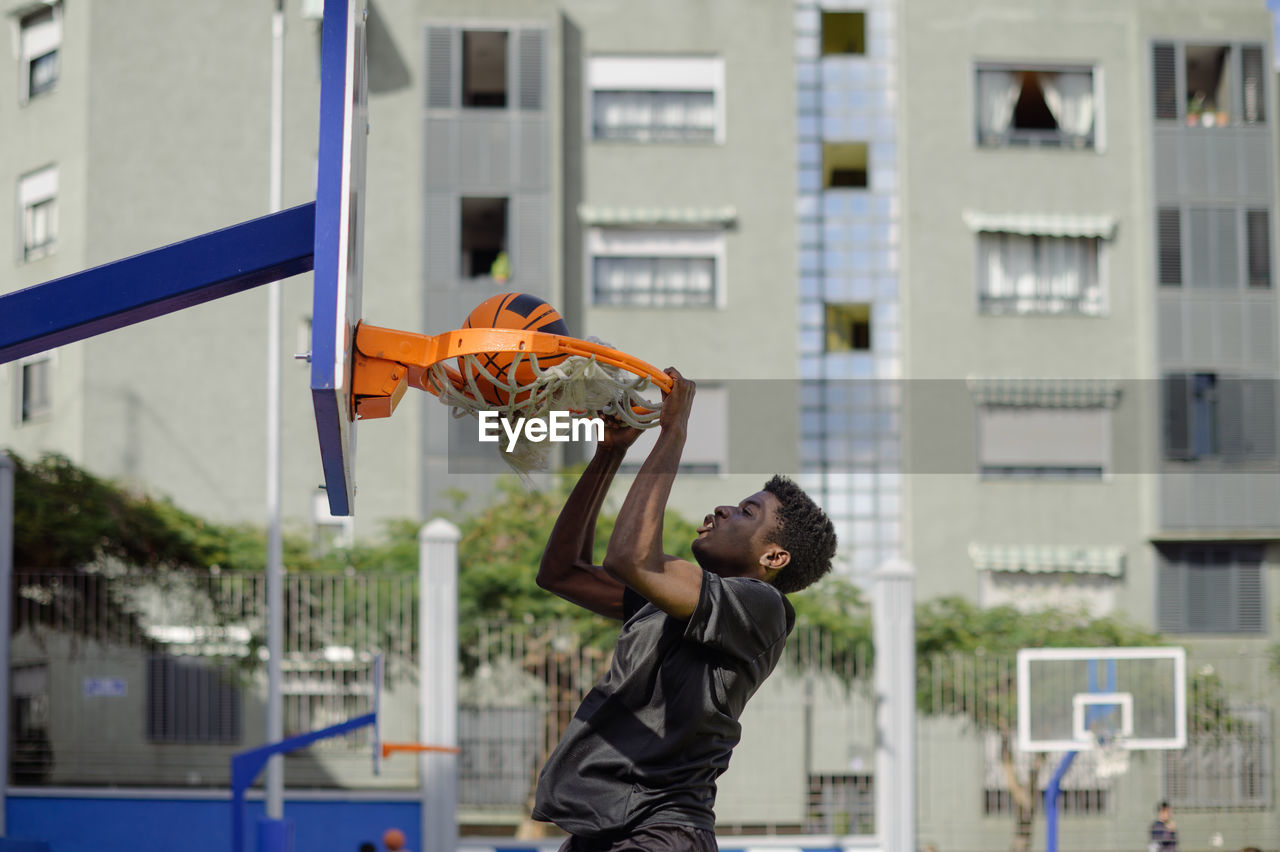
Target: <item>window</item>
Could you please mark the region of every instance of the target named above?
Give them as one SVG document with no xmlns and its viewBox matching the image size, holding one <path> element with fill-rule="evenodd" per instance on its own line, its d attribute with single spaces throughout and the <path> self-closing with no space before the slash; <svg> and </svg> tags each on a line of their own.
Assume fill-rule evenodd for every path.
<svg viewBox="0 0 1280 852">
<path fill-rule="evenodd" d="M 1190 726 L 1185 750 L 1164 752 L 1164 798 L 1176 809 L 1218 809 L 1222 810 L 1269 809 L 1271 805 L 1271 765 L 1270 712 L 1267 706 L 1236 706 L 1227 708 L 1229 718 L 1212 730 L 1197 730 L 1197 725 Z"/>
<path fill-rule="evenodd" d="M 1189 462 L 1208 459 L 1236 462 L 1274 459 L 1276 455 L 1277 379 L 1265 377 L 1229 377 L 1213 372 L 1166 374 L 1162 382 L 1164 456 L 1167 460 Z"/>
<path fill-rule="evenodd" d="M 1231 289 L 1249 288 L 1266 289 L 1271 288 L 1271 238 L 1268 209 L 1244 209 L 1233 207 L 1190 206 L 1185 209 L 1171 206 L 1157 209 L 1157 265 L 1160 285 Z"/>
<path fill-rule="evenodd" d="M 1077 754 L 1061 781 L 1060 813 L 1064 815 L 1106 815 L 1111 809 L 1112 780 L 1100 777 L 1097 771 L 1097 758 L 1093 751 L 1084 751 Z M 1010 792 L 1001 748 L 1000 733 L 986 731 L 983 735 L 984 758 L 983 813 L 987 815 L 1011 815 L 1017 812 L 1016 804 Z M 1023 786 L 1029 783 L 1031 768 L 1035 755 L 1021 751 L 1011 742 L 1013 770 Z M 1063 753 L 1051 752 L 1045 755 L 1044 768 L 1038 774 L 1036 795 L 1042 802 L 1044 790 L 1048 786 L 1053 770 L 1063 758 Z"/>
<path fill-rule="evenodd" d="M 58 188 L 58 172 L 56 167 L 47 167 L 20 178 L 18 191 L 21 214 L 20 228 L 21 232 L 21 260 L 25 262 L 34 261 L 51 253 L 56 245 L 58 226 L 57 192 Z"/>
<path fill-rule="evenodd" d="M 875 807 L 874 774 L 851 774 L 825 775 L 809 774 L 808 805 L 804 829 L 805 833 L 843 835 L 858 834 L 869 835 L 875 832 Z"/>
<path fill-rule="evenodd" d="M 508 227 L 508 199 L 504 197 L 463 197 L 460 202 L 461 276 L 465 278 L 484 278 L 492 275 L 500 255 L 506 251 Z"/>
<path fill-rule="evenodd" d="M 981 406 L 978 413 L 979 465 L 981 476 L 988 478 L 1074 478 L 1099 479 L 1109 467 L 1111 443 L 1111 411 L 1105 408 L 1051 408 L 1031 406 Z"/>
<path fill-rule="evenodd" d="M 821 16 L 822 36 L 822 56 L 842 55 L 862 55 L 866 53 L 865 29 L 865 12 L 838 12 L 824 11 Z"/>
<path fill-rule="evenodd" d="M 823 164 L 824 180 L 823 185 L 825 189 L 857 188 L 864 189 L 869 186 L 868 147 L 867 143 L 823 143 Z"/>
<path fill-rule="evenodd" d="M 504 31 L 463 31 L 462 36 L 463 49 L 461 102 L 463 107 L 484 108 L 505 108 L 507 104 L 507 49 L 508 33 Z"/>
<path fill-rule="evenodd" d="M 451 27 L 429 26 L 427 30 L 426 81 L 426 105 L 429 110 L 454 109 L 495 112 L 499 110 L 543 111 L 545 103 L 545 48 L 547 33 L 542 29 L 458 29 Z"/>
<path fill-rule="evenodd" d="M 46 352 L 20 359 L 15 366 L 17 374 L 17 406 L 19 423 L 28 423 L 45 419 L 50 415 L 52 398 L 51 387 L 53 356 L 51 352 Z"/>
<path fill-rule="evenodd" d="M 603 228 L 589 231 L 588 243 L 593 304 L 597 306 L 673 308 L 717 307 L 722 300 L 725 247 L 723 231 L 677 230 L 635 231 Z"/>
<path fill-rule="evenodd" d="M 830 303 L 825 306 L 825 351 L 830 352 L 869 351 L 872 347 L 871 334 L 871 304 L 854 304 Z"/>
<path fill-rule="evenodd" d="M 59 53 L 62 39 L 62 3 L 50 3 L 21 17 L 18 24 L 19 34 L 19 101 L 23 103 L 54 90 L 59 77 L 60 67 Z"/>
<path fill-rule="evenodd" d="M 1159 631 L 1178 634 L 1266 634 L 1266 608 L 1262 546 L 1209 543 L 1183 544 L 1158 544 L 1157 617 Z"/>
<path fill-rule="evenodd" d="M 724 68 L 722 58 L 695 57 L 596 56 L 588 60 L 588 83 L 591 93 L 591 138 L 598 140 L 619 140 L 647 143 L 724 142 Z"/>
<path fill-rule="evenodd" d="M 978 236 L 978 274 L 979 310 L 986 314 L 1081 314 L 1095 316 L 1103 314 L 1106 307 L 1100 273 L 1100 239 L 1092 237 L 1061 237 L 998 232 L 981 232 Z"/>
<path fill-rule="evenodd" d="M 995 147 L 1015 145 L 1092 148 L 1095 144 L 1096 100 L 1093 71 L 1073 69 L 1028 69 L 1001 67 L 979 67 L 977 71 L 976 101 L 978 145 Z"/>
<path fill-rule="evenodd" d="M 369 665 L 355 662 L 350 649 L 335 646 L 325 649 L 326 656 L 338 656 L 346 659 L 327 659 L 304 662 L 289 660 L 282 673 L 282 712 L 285 735 L 290 736 L 306 733 L 339 724 L 369 711 L 373 703 L 373 687 Z M 369 727 L 354 729 L 341 737 L 330 737 L 315 743 L 312 748 L 341 751 L 368 747 L 370 736 Z"/>
<path fill-rule="evenodd" d="M 10 722 L 12 751 L 10 776 L 14 784 L 41 785 L 48 783 L 53 767 L 53 751 L 50 737 L 51 719 L 49 697 L 49 673 L 47 664 L 14 664 L 11 669 L 11 713 Z"/>
<path fill-rule="evenodd" d="M 729 395 L 726 386 L 698 386 L 698 403 L 690 415 L 685 446 L 681 456 L 679 472 L 698 474 L 721 474 L 729 471 Z M 636 473 L 656 442 L 659 430 L 650 429 L 643 432 L 620 469 L 624 473 Z"/>
<path fill-rule="evenodd" d="M 1198 128 L 1261 124 L 1266 120 L 1266 90 L 1263 47 L 1257 44 L 1190 44 L 1158 43 L 1153 45 L 1154 117 L 1162 121 L 1183 121 L 1186 126 Z M 1183 73 L 1179 80 L 1179 65 Z"/>
<path fill-rule="evenodd" d="M 147 708 L 147 737 L 151 742 L 174 743 L 235 743 L 240 741 L 242 725 L 242 696 L 232 666 L 215 664 L 199 659 L 154 655 L 148 659 Z"/>
</svg>

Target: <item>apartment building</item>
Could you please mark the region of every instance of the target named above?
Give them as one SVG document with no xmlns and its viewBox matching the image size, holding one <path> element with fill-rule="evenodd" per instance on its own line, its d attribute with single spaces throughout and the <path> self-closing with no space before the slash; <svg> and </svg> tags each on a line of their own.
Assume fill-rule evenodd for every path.
<svg viewBox="0 0 1280 852">
<path fill-rule="evenodd" d="M 690 518 L 759 488 L 760 473 L 795 469 L 794 239 L 791 50 L 777 35 L 791 24 L 777 4 L 716 2 L 646 4 L 621 14 L 592 3 L 374 3 L 368 21 L 369 138 L 363 314 L 372 323 L 431 333 L 459 327 L 472 307 L 495 293 L 520 289 L 558 305 L 575 334 L 598 338 L 701 381 L 697 422 L 684 462 L 690 475 L 674 499 Z M 103 2 L 38 2 L 9 14 L 17 55 L 0 70 L 0 161 L 7 162 L 16 202 L 0 213 L 15 243 L 0 283 L 8 292 L 268 213 L 271 9 L 247 2 L 199 8 L 145 2 L 123 17 Z M 216 519 L 257 522 L 265 513 L 266 295 L 259 289 L 5 365 L 1 443 L 26 456 L 57 450 L 95 472 L 171 497 L 184 508 Z M 469 428 L 426 394 L 406 399 L 393 418 L 359 425 L 355 529 L 374 534 L 383 518 L 423 518 L 453 506 L 456 491 L 485 495 L 503 468 Z M 287 524 L 350 535 L 353 522 L 327 517 L 305 365 L 291 356 L 309 351 L 310 275 L 284 282 L 283 505 Z M 315 198 L 320 2 L 286 3 L 284 203 L 289 207 Z M 493 262 L 501 251 L 510 262 L 507 274 L 494 276 Z"/>
<path fill-rule="evenodd" d="M 1065 609 L 1125 618 L 1175 643 L 1227 653 L 1257 652 L 1274 640 L 1280 603 L 1280 484 L 1276 440 L 1279 323 L 1274 266 L 1277 144 L 1270 19 L 1261 3 L 976 3 L 961 7 L 927 1 L 900 6 L 899 137 L 905 397 L 905 553 L 917 570 L 920 596 L 958 595 L 985 605 Z M 1127 779 L 1077 778 L 1076 788 L 1102 792 L 1101 798 L 1079 799 L 1063 830 L 1088 831 L 1091 844 L 1121 843 L 1123 825 L 1141 823 L 1152 803 L 1164 797 L 1180 808 L 1179 826 L 1208 835 L 1227 807 L 1243 833 L 1273 824 L 1272 805 L 1244 791 L 1210 802 L 1209 784 L 1185 781 L 1212 763 L 1195 744 L 1186 752 L 1150 758 L 1163 763 L 1155 788 Z M 971 755 L 970 775 L 998 794 L 962 801 L 954 815 L 963 836 L 977 838 L 1008 803 L 991 752 Z M 947 779 L 922 777 L 921 800 L 941 795 Z M 1264 763 L 1275 759 L 1270 736 L 1253 744 Z"/>
</svg>

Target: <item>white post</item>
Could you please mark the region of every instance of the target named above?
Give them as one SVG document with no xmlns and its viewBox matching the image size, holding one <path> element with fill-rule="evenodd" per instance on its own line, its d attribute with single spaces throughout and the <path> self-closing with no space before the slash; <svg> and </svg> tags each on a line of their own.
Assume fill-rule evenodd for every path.
<svg viewBox="0 0 1280 852">
<path fill-rule="evenodd" d="M 916 680 L 914 610 L 914 568 L 904 560 L 889 560 L 874 575 L 873 608 L 877 740 L 875 786 L 876 812 L 875 818 L 880 848 L 886 852 L 916 852 L 916 824 L 915 801 L 916 782 L 915 738 Z"/>
<path fill-rule="evenodd" d="M 266 428 L 267 432 L 267 496 L 268 532 L 267 567 L 268 651 L 267 742 L 277 742 L 283 739 L 282 674 L 283 639 L 283 573 L 281 502 L 282 483 L 281 470 L 281 335 L 280 331 L 281 311 L 280 282 L 267 284 L 268 303 Z M 284 67 L 283 58 L 285 24 L 282 0 L 276 0 L 272 20 L 271 136 L 269 205 L 272 214 L 282 208 L 283 94 Z M 265 812 L 268 819 L 279 820 L 283 817 L 284 766 L 281 754 L 269 759 L 267 768 Z"/>
<path fill-rule="evenodd" d="M 10 721 L 9 717 L 11 669 L 10 662 L 11 598 L 14 543 L 13 527 L 15 466 L 12 459 L 0 449 L 0 733 L 0 817 L 0 838 L 7 837 L 7 826 L 5 818 L 7 803 L 5 792 L 9 782 L 9 741 Z"/>
<path fill-rule="evenodd" d="M 457 746 L 458 651 L 457 635 L 458 619 L 458 543 L 461 537 L 459 529 L 447 520 L 437 518 L 425 525 L 419 533 L 420 559 L 418 626 L 420 665 L 419 741 L 430 745 Z M 458 760 L 454 754 L 423 752 L 419 757 L 421 809 L 421 852 L 455 852 L 457 845 L 456 815 Z"/>
</svg>

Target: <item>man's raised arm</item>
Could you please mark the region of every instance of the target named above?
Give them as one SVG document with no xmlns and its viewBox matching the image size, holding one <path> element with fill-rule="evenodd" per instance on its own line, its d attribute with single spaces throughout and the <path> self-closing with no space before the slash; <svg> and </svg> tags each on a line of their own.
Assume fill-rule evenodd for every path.
<svg viewBox="0 0 1280 852">
<path fill-rule="evenodd" d="M 604 561 L 604 569 L 674 618 L 689 618 L 698 603 L 703 570 L 696 564 L 664 554 L 662 540 L 664 515 L 686 438 L 688 421 L 696 386 L 670 367 L 666 372 L 675 380 L 672 389 L 665 397 L 660 418 L 660 432 L 654 447 L 640 469 L 619 513 Z"/>
<path fill-rule="evenodd" d="M 623 619 L 623 584 L 594 563 L 593 546 L 598 515 L 611 483 L 629 448 L 639 435 L 639 430 L 610 420 L 606 425 L 604 439 L 597 446 L 596 453 L 574 487 L 554 525 L 541 561 L 537 581 L 540 587 L 591 611 L 609 618 Z"/>
</svg>

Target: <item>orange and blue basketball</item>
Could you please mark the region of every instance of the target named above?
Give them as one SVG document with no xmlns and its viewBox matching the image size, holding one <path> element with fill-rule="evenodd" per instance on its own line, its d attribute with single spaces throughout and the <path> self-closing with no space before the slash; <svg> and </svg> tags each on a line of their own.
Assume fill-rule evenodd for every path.
<svg viewBox="0 0 1280 852">
<path fill-rule="evenodd" d="M 559 312 L 544 300 L 534 295 L 521 293 L 504 293 L 485 300 L 468 315 L 463 328 L 513 328 L 568 336 L 568 328 Z M 510 352 L 485 352 L 475 356 L 485 372 L 507 384 L 511 382 L 511 363 L 519 356 L 520 360 L 515 372 L 515 381 L 521 385 L 528 384 L 536 378 L 528 357 Z M 477 386 L 488 403 L 499 406 L 509 403 L 509 395 L 506 390 L 493 384 L 480 374 L 463 365 L 464 376 L 475 375 Z M 568 355 L 538 356 L 539 367 L 545 368 L 561 363 Z"/>
</svg>

